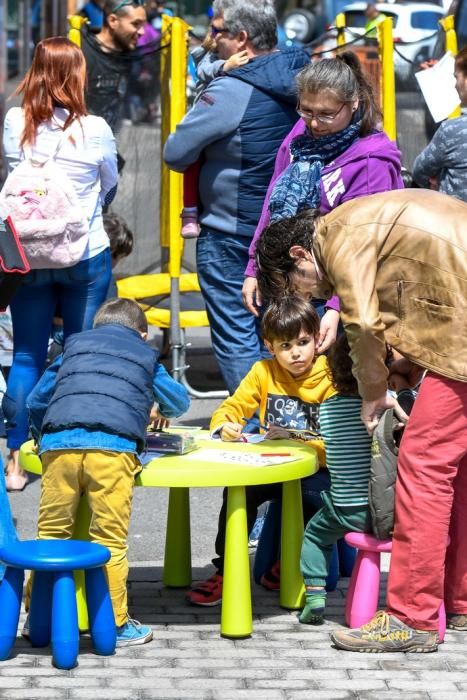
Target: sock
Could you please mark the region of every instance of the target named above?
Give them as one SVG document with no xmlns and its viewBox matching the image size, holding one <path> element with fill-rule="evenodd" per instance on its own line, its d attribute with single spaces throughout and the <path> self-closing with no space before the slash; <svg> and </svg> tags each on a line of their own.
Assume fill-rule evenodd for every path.
<svg viewBox="0 0 467 700">
<path fill-rule="evenodd" d="M 326 600 L 326 591 L 323 587 L 322 589 L 306 589 L 305 605 L 299 617 L 299 621 L 304 624 L 318 625 L 323 623 L 323 618 Z"/>
<path fill-rule="evenodd" d="M 181 215 L 183 220 L 184 219 L 197 220 L 198 216 L 198 208 L 196 207 L 184 207 Z"/>
</svg>

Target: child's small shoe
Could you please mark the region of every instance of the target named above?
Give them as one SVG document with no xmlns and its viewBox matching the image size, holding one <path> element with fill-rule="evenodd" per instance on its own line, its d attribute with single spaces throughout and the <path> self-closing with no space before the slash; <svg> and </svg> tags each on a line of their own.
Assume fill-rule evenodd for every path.
<svg viewBox="0 0 467 700">
<path fill-rule="evenodd" d="M 184 209 L 181 216 L 182 220 L 181 236 L 186 239 L 190 239 L 199 237 L 200 229 L 198 221 L 197 211 L 190 208 L 191 209 Z"/>
<path fill-rule="evenodd" d="M 309 605 L 305 605 L 299 616 L 299 622 L 303 624 L 316 625 L 320 625 L 324 623 L 324 607 L 320 609 L 312 609 Z"/>
<path fill-rule="evenodd" d="M 200 229 L 199 224 L 194 222 L 189 222 L 182 225 L 181 236 L 185 239 L 191 239 L 199 237 Z"/>
<path fill-rule="evenodd" d="M 275 562 L 271 569 L 261 576 L 260 580 L 260 584 L 267 590 L 271 591 L 275 591 L 280 590 L 280 560 Z"/>
<path fill-rule="evenodd" d="M 313 625 L 320 625 L 324 623 L 324 613 L 326 598 L 326 592 L 324 588 L 322 589 L 306 589 L 305 606 L 299 616 L 299 623 Z"/>
<path fill-rule="evenodd" d="M 150 642 L 153 638 L 153 630 L 148 626 L 143 625 L 139 622 L 130 618 L 124 624 L 117 628 L 116 643 L 116 647 L 123 647 L 137 645 L 141 645 Z"/>
</svg>

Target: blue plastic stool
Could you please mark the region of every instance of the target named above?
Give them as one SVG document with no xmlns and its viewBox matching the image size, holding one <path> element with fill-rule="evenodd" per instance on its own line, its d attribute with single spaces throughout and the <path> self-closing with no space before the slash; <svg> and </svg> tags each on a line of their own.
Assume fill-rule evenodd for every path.
<svg viewBox="0 0 467 700">
<path fill-rule="evenodd" d="M 262 575 L 270 570 L 273 565 L 277 560 L 280 540 L 280 522 L 281 506 L 279 501 L 274 500 L 269 502 L 266 512 L 263 528 L 260 535 L 255 557 L 253 569 L 253 579 L 259 585 Z M 334 547 L 328 576 L 326 582 L 326 591 L 331 592 L 336 589 L 339 576 L 351 576 L 356 555 L 356 551 L 348 545 L 342 537 Z"/>
<path fill-rule="evenodd" d="M 79 637 L 75 589 L 73 570 L 85 569 L 86 594 L 92 642 L 95 652 L 102 655 L 114 654 L 116 643 L 116 626 L 106 579 L 102 566 L 111 558 L 107 548 L 99 544 L 75 540 L 34 540 L 17 542 L 0 548 L 0 559 L 6 566 L 5 576 L 0 586 L 0 660 L 5 660 L 9 655 L 16 639 L 22 597 L 25 569 L 35 571 L 34 575 L 29 615 L 30 640 L 33 647 L 43 647 L 51 643 L 54 666 L 63 669 L 72 669 L 76 664 L 79 648 Z"/>
</svg>

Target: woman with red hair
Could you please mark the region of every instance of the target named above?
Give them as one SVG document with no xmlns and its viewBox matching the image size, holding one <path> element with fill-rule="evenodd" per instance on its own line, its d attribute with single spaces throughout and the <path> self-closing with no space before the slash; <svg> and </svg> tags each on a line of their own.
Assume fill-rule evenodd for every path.
<svg viewBox="0 0 467 700">
<path fill-rule="evenodd" d="M 20 469 L 18 463 L 18 448 L 28 437 L 28 420 L 26 408 L 26 398 L 37 382 L 44 368 L 53 316 L 58 306 L 62 317 L 65 337 L 91 327 L 95 312 L 105 298 L 111 277 L 111 261 L 108 238 L 102 223 L 102 205 L 106 194 L 117 185 L 117 161 L 115 140 L 108 124 L 100 117 L 88 115 L 85 102 L 86 65 L 82 51 L 65 37 L 43 39 L 36 47 L 31 67 L 16 92 L 23 95 L 21 108 L 11 108 L 5 117 L 3 140 L 4 149 L 10 172 L 25 158 L 25 149 L 29 150 L 33 158 L 43 161 L 57 153 L 55 160 L 71 182 L 89 223 L 89 238 L 82 259 L 72 266 L 55 269 L 35 269 L 28 273 L 11 304 L 14 343 L 13 362 L 8 381 L 8 393 L 17 403 L 16 425 L 8 430 L 7 443 L 10 453 L 6 479 L 8 491 L 23 490 L 28 478 Z"/>
</svg>

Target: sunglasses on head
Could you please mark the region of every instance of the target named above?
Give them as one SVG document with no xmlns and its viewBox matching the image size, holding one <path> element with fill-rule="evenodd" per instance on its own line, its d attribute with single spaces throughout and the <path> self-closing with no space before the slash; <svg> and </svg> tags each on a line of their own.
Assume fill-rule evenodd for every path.
<svg viewBox="0 0 467 700">
<path fill-rule="evenodd" d="M 145 6 L 146 2 L 146 0 L 123 0 L 112 10 L 111 14 L 113 14 L 119 10 L 126 6 Z"/>
</svg>

